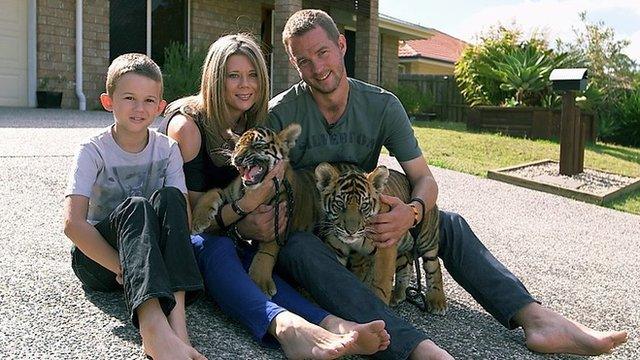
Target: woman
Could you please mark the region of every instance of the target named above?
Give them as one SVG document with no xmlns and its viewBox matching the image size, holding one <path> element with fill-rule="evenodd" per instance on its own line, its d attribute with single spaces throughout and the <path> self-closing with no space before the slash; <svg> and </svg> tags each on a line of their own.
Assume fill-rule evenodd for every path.
<svg viewBox="0 0 640 360">
<path fill-rule="evenodd" d="M 389 336 L 380 320 L 364 324 L 353 323 L 334 316 L 306 300 L 280 278 L 273 276 L 278 292 L 271 300 L 253 283 L 246 272 L 255 251 L 249 248 L 236 248 L 230 238 L 208 233 L 192 236 L 192 243 L 208 294 L 217 302 L 224 311 L 244 324 L 258 340 L 268 343 L 271 335 L 279 342 L 288 358 L 333 358 L 350 354 L 370 354 L 386 349 L 389 343 Z M 232 145 L 226 132 L 228 128 L 238 134 L 261 123 L 266 118 L 269 89 L 265 62 L 259 47 L 251 35 L 237 34 L 222 37 L 211 45 L 203 66 L 200 94 L 178 100 L 168 106 L 161 129 L 178 142 L 184 161 L 184 167 L 190 203 L 193 208 L 202 194 L 212 188 L 226 186 L 239 174 L 220 150 L 229 149 Z M 272 177 L 283 178 L 284 166 L 280 164 L 263 179 L 264 185 L 246 192 L 244 197 L 237 202 L 240 208 L 253 213 L 273 212 L 273 208 L 260 204 L 274 195 Z M 223 224 L 235 224 L 243 237 L 258 239 L 249 230 L 255 217 L 251 214 L 241 220 L 228 204 L 221 209 Z M 271 234 L 262 234 L 262 240 L 275 239 L 275 228 Z"/>
</svg>

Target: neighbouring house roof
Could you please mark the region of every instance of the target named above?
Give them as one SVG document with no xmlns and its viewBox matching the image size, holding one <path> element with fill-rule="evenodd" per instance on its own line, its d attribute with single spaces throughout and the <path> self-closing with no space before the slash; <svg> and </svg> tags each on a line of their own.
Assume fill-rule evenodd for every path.
<svg viewBox="0 0 640 360">
<path fill-rule="evenodd" d="M 431 28 L 428 28 L 386 15 L 387 14 L 379 13 L 379 27 L 381 32 L 391 34 L 398 37 L 399 40 L 406 40 L 427 38 L 433 36 L 437 31 Z"/>
<path fill-rule="evenodd" d="M 439 31 L 433 30 L 434 35 L 425 39 L 411 40 L 401 41 L 399 44 L 398 55 L 401 60 L 406 59 L 429 59 L 452 64 L 457 61 L 467 43 L 461 40 Z"/>
</svg>

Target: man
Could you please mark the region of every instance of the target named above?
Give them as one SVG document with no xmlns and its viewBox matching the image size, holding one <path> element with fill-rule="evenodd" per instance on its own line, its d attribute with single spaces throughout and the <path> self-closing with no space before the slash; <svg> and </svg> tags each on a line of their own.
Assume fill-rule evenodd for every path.
<svg viewBox="0 0 640 360">
<path fill-rule="evenodd" d="M 391 246 L 412 227 L 414 218 L 412 206 L 422 212 L 433 207 L 437 200 L 438 187 L 419 148 L 405 111 L 395 96 L 379 88 L 354 79 L 347 78 L 344 57 L 347 45 L 332 19 L 324 12 L 317 10 L 301 10 L 290 17 L 283 31 L 283 42 L 291 62 L 303 80 L 270 101 L 269 125 L 279 130 L 292 122 L 302 123 L 302 133 L 290 155 L 293 168 L 313 167 L 323 161 L 356 163 L 369 172 L 375 167 L 382 145 L 397 158 L 412 186 L 413 205 L 406 204 L 397 198 L 386 196 L 382 199 L 392 207 L 390 212 L 378 215 L 374 223 L 375 239 L 379 247 Z M 598 332 L 571 321 L 537 303 L 518 279 L 493 257 L 477 238 L 462 217 L 456 214 L 440 212 L 440 256 L 449 273 L 490 313 L 507 328 L 523 327 L 527 348 L 544 353 L 568 353 L 590 355 L 605 353 L 626 341 L 627 332 Z M 426 335 L 395 315 L 336 260 L 330 250 L 311 234 L 297 232 L 279 254 L 278 267 L 307 289 L 321 306 L 339 316 L 361 322 L 383 319 L 391 336 L 391 345 L 386 351 L 377 353 L 376 357 L 394 359 L 451 359 L 450 355 L 428 339 Z"/>
</svg>

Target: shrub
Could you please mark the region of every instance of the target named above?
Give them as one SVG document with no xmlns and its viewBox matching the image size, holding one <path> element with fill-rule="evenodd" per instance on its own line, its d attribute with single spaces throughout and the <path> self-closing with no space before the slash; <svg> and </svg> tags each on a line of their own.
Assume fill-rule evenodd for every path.
<svg viewBox="0 0 640 360">
<path fill-rule="evenodd" d="M 201 77 L 201 69 L 206 55 L 206 51 L 199 49 L 193 49 L 189 52 L 188 45 L 174 42 L 165 48 L 164 55 L 165 57 L 163 69 L 164 83 L 164 98 L 169 102 L 182 97 L 195 94 L 199 92 Z"/>
<path fill-rule="evenodd" d="M 431 112 L 433 108 L 434 102 L 433 96 L 429 92 L 422 94 L 415 86 L 405 85 L 398 85 L 395 90 L 394 93 L 398 98 L 409 115 L 425 114 Z"/>
<path fill-rule="evenodd" d="M 482 105 L 494 105 L 519 106 L 523 105 L 538 106 L 542 104 L 544 98 L 551 93 L 551 84 L 548 78 L 552 69 L 562 66 L 566 58 L 564 54 L 557 55 L 551 50 L 543 39 L 534 34 L 530 39 L 523 41 L 520 30 L 500 26 L 490 29 L 488 34 L 482 35 L 480 44 L 473 46 L 469 46 L 464 50 L 460 60 L 456 63 L 455 70 L 456 79 L 463 95 L 471 106 Z"/>
<path fill-rule="evenodd" d="M 618 98 L 616 106 L 612 106 L 610 110 L 604 114 L 601 114 L 600 121 L 601 125 L 600 130 L 600 136 L 603 141 L 611 142 L 627 146 L 640 147 L 640 88 L 623 92 Z"/>
</svg>

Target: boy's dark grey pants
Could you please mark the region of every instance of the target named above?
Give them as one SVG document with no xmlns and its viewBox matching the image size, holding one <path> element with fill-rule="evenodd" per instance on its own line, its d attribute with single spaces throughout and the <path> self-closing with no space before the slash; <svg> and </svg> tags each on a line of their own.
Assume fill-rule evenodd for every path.
<svg viewBox="0 0 640 360">
<path fill-rule="evenodd" d="M 143 197 L 129 197 L 122 203 L 105 219 L 94 226 L 108 243 L 118 251 L 123 274 L 124 297 L 133 324 L 138 328 L 137 308 L 148 299 L 157 298 L 165 315 L 169 315 L 175 305 L 174 292 L 185 291 L 186 304 L 193 302 L 203 291 L 203 283 L 195 259 L 190 241 L 185 196 L 175 187 L 165 187 L 155 192 L 148 200 Z M 123 288 L 115 279 L 116 275 L 89 258 L 74 246 L 72 250 L 72 266 L 76 275 L 85 286 L 91 289 L 101 291 L 115 291 Z"/>
<path fill-rule="evenodd" d="M 391 343 L 388 349 L 373 356 L 377 359 L 407 359 L 415 347 L 422 341 L 429 338 L 426 334 L 398 316 L 378 298 L 338 261 L 333 251 L 316 237 L 308 233 L 295 233 L 289 239 L 287 245 L 279 252 L 278 265 L 281 274 L 291 276 L 295 282 L 303 286 L 324 309 L 345 319 L 362 323 L 380 319 L 385 321 L 387 330 L 391 337 Z M 513 328 L 517 325 L 512 322 L 513 316 L 524 306 L 535 301 L 520 281 L 495 258 L 478 239 L 461 215 L 440 211 L 440 241 L 439 255 L 450 275 L 505 327 Z"/>
</svg>

